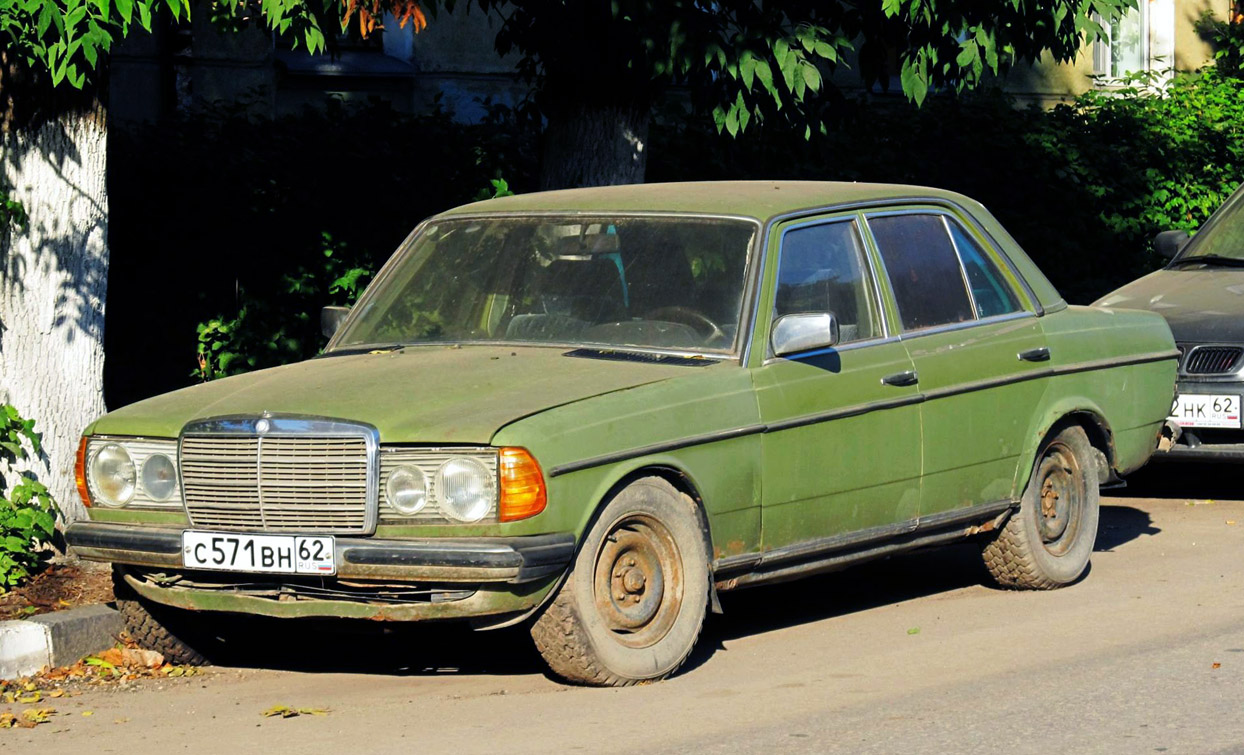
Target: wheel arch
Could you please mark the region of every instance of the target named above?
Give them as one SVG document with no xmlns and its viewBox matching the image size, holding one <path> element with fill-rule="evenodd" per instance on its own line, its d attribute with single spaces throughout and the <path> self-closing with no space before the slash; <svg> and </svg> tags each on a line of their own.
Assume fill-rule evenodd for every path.
<svg viewBox="0 0 1244 755">
<path fill-rule="evenodd" d="M 584 535 L 597 521 L 601 512 L 613 497 L 635 481 L 647 477 L 657 477 L 664 480 L 681 493 L 690 498 L 696 508 L 708 553 L 713 553 L 713 544 L 708 512 L 706 508 L 701 486 L 696 481 L 694 475 L 672 459 L 649 460 L 632 466 L 613 470 L 598 487 L 594 500 L 580 526 L 578 540 L 580 545 Z"/>
<path fill-rule="evenodd" d="M 1079 426 L 1085 431 L 1090 443 L 1100 454 L 1098 476 L 1099 484 L 1104 484 L 1116 475 L 1116 453 L 1113 430 L 1100 408 L 1090 401 L 1063 402 L 1046 413 L 1032 436 L 1032 440 L 1022 458 L 1028 460 L 1018 466 L 1015 490 L 1017 496 L 1023 492 L 1033 471 L 1037 453 L 1059 432 L 1069 426 Z"/>
</svg>

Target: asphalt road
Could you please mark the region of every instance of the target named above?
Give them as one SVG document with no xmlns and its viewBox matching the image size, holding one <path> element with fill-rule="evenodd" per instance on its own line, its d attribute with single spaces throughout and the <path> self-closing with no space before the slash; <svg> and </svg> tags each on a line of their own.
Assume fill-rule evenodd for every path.
<svg viewBox="0 0 1244 755">
<path fill-rule="evenodd" d="M 1231 469 L 1155 467 L 1119 496 L 1105 499 L 1097 548 L 1088 577 L 1072 587 L 1048 593 L 1013 593 L 988 587 L 974 547 L 962 546 L 904 556 L 811 580 L 723 595 L 725 615 L 713 617 L 687 669 L 666 683 L 622 690 L 574 689 L 548 680 L 524 633 L 475 633 L 448 627 L 383 637 L 338 634 L 317 628 L 293 639 L 283 625 L 255 630 L 254 641 L 266 649 L 245 666 L 215 669 L 203 677 L 88 692 L 54 701 L 61 715 L 36 729 L 0 731 L 0 752 L 170 753 L 559 752 L 1012 752 L 1244 752 L 1244 505 Z M 279 704 L 328 710 L 291 719 L 264 718 L 261 712 Z"/>
</svg>

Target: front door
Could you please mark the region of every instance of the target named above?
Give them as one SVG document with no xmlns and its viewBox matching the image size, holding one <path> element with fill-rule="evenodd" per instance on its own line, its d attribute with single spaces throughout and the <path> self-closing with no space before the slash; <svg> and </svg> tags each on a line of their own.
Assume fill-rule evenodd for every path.
<svg viewBox="0 0 1244 755">
<path fill-rule="evenodd" d="M 989 505 L 1013 499 L 1017 466 L 1047 382 L 1049 352 L 1036 315 L 1024 309 L 1017 291 L 983 237 L 975 236 L 957 217 L 941 210 L 870 214 L 867 221 L 891 285 L 903 340 L 913 361 L 922 396 L 923 478 L 920 511 L 921 520 L 976 505 Z"/>
<path fill-rule="evenodd" d="M 790 224 L 775 235 L 776 269 L 767 271 L 772 296 L 760 305 L 771 307 L 770 316 L 759 318 L 767 325 L 757 331 L 755 350 L 763 350 L 764 360 L 752 373 L 763 425 L 762 541 L 765 550 L 850 532 L 914 523 L 919 507 L 920 431 L 917 389 L 906 380 L 914 367 L 901 341 L 889 336 L 878 291 L 863 240 L 860 217 L 854 214 Z M 771 324 L 784 314 L 832 312 L 842 334 L 838 346 L 779 357 L 771 355 Z"/>
</svg>

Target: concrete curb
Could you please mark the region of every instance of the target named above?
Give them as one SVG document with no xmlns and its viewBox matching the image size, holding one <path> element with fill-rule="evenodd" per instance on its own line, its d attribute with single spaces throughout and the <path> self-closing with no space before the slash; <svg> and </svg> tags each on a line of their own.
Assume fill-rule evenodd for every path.
<svg viewBox="0 0 1244 755">
<path fill-rule="evenodd" d="M 122 618 L 115 609 L 107 605 L 92 605 L 39 615 L 25 620 L 0 621 L 0 679 L 11 679 L 33 674 L 46 667 L 71 665 L 85 656 L 112 647 L 123 628 Z"/>
</svg>

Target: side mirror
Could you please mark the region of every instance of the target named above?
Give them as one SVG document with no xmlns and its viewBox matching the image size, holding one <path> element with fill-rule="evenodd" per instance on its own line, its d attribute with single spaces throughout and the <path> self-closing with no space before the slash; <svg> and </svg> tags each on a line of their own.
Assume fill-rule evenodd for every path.
<svg viewBox="0 0 1244 755">
<path fill-rule="evenodd" d="M 775 355 L 780 356 L 817 349 L 832 347 L 838 343 L 840 338 L 839 326 L 833 313 L 802 313 L 782 316 L 774 323 L 772 334 L 772 344 Z"/>
<path fill-rule="evenodd" d="M 1165 259 L 1173 259 L 1190 239 L 1190 234 L 1183 230 L 1169 230 L 1158 233 L 1154 239 L 1154 247 L 1156 252 Z"/>
<path fill-rule="evenodd" d="M 323 335 L 331 339 L 338 330 L 350 312 L 350 308 L 341 306 L 327 306 L 322 309 L 321 316 L 321 327 Z"/>
</svg>

